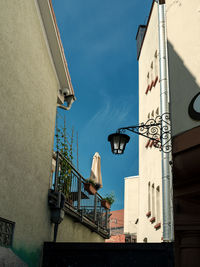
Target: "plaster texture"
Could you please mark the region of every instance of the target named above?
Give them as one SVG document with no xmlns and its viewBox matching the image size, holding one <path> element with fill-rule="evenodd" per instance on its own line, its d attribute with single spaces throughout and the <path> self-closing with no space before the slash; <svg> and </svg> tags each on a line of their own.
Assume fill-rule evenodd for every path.
<svg viewBox="0 0 200 267">
<path fill-rule="evenodd" d="M 159 52 L 158 29 L 157 6 L 155 2 L 154 4 L 152 12 L 139 59 L 139 109 L 139 122 L 145 122 L 149 119 L 153 119 L 160 113 L 160 94 L 159 71 Z M 146 215 L 148 211 L 148 183 L 150 183 L 151 190 L 150 197 L 151 214 L 152 212 L 152 185 L 154 185 L 154 191 L 159 185 L 161 193 L 160 200 L 160 214 L 161 212 L 160 222 L 162 222 L 162 206 L 161 202 L 162 198 L 161 163 L 161 154 L 159 150 L 153 146 L 146 148 L 146 146 L 148 139 L 141 136 L 139 138 L 139 214 L 138 233 L 137 238 L 137 242 L 143 242 L 144 238 L 147 238 L 147 242 L 161 242 L 162 232 L 162 223 L 160 229 L 156 230 L 154 227 L 157 222 L 151 223 L 150 220 L 152 216 L 148 217 Z M 155 80 L 157 74 L 158 80 L 155 86 L 152 86 L 151 90 L 146 94 L 145 93 L 148 85 L 150 85 L 153 80 Z M 156 210 L 156 199 L 154 199 L 154 205 Z M 157 53 L 157 58 L 155 61 L 155 53 Z M 151 68 L 152 62 L 153 64 L 153 68 Z M 148 72 L 149 74 L 149 78 L 147 78 Z M 155 114 L 157 110 L 158 114 Z"/>
<path fill-rule="evenodd" d="M 124 204 L 124 233 L 135 234 L 137 233 L 137 227 L 136 220 L 138 219 L 139 215 L 139 210 L 138 212 L 139 204 L 139 177 L 137 176 L 133 177 L 133 176 L 129 177 L 126 177 L 125 180 L 125 186 L 124 197 L 125 195 Z"/>
<path fill-rule="evenodd" d="M 200 90 L 200 78 L 199 74 L 200 64 L 199 54 L 200 50 L 199 25 L 200 21 L 200 6 L 198 0 L 189 1 L 185 0 L 166 0 L 166 20 L 167 38 L 169 77 L 170 109 L 172 129 L 172 137 L 177 136 L 200 125 L 200 122 L 191 118 L 188 113 L 188 108 L 190 103 L 193 98 Z M 139 123 L 144 122 L 151 118 L 156 118 L 155 110 L 160 110 L 160 97 L 159 72 L 158 73 L 158 82 L 145 94 L 148 84 L 151 84 L 152 77 L 157 73 L 151 70 L 155 70 L 156 66 L 154 57 L 157 50 L 159 59 L 158 19 L 157 2 L 152 4 L 152 11 L 150 15 L 139 59 Z M 137 232 L 137 241 L 142 242 L 145 236 L 148 242 L 161 242 L 162 232 L 162 224 L 160 229 L 155 231 L 153 224 L 149 223 L 149 219 L 146 215 L 148 199 L 148 183 L 160 188 L 160 199 L 162 199 L 161 162 L 161 154 L 158 149 L 145 147 L 147 140 L 141 136 L 139 139 L 139 175 L 140 179 L 139 186 L 139 222 Z M 153 201 L 150 196 L 150 207 Z M 157 67 L 159 71 L 159 62 L 157 62 Z M 160 219 L 162 220 L 162 210 Z M 159 208 L 162 209 L 161 203 Z"/>
<path fill-rule="evenodd" d="M 28 267 L 28 265 L 23 262 L 20 258 L 16 256 L 10 248 L 8 248 L 0 247 L 0 266 L 3 267 L 9 266 L 16 267 Z"/>
<path fill-rule="evenodd" d="M 55 118 L 56 112 L 57 90 L 59 86 L 58 82 L 47 47 L 36 6 L 34 1 L 2 1 L 1 6 L 0 15 L 1 19 L 0 30 L 2 37 L 0 40 L 0 47 L 1 59 L 0 63 L 1 79 L 0 83 L 1 89 L 1 100 L 0 109 L 1 119 L 0 138 L 1 142 L 0 161 L 1 192 L 0 211 L 1 216 L 12 221 L 16 222 L 14 238 L 13 242 L 14 247 L 22 246 L 31 247 L 37 247 L 41 240 L 49 239 L 51 226 L 49 220 L 49 213 L 47 207 L 47 192 L 49 185 L 49 177 L 51 170 L 51 158 L 53 146 Z"/>
<path fill-rule="evenodd" d="M 200 78 L 199 74 L 200 64 L 200 60 L 199 56 L 200 50 L 200 32 L 199 28 L 200 20 L 200 4 L 198 0 L 186 1 L 188 0 L 178 0 L 180 1 L 166 0 L 167 22 L 167 31 L 168 47 L 169 69 L 170 103 L 171 101 L 172 131 L 172 135 L 175 136 L 200 125 L 200 121 L 192 120 L 188 114 L 188 107 L 191 100 L 200 90 Z"/>
<path fill-rule="evenodd" d="M 0 65 L 0 89 L 1 93 L 0 104 L 0 120 L 1 124 L 0 131 L 1 148 L 0 153 L 0 216 L 11 221 L 15 222 L 13 242 L 13 251 L 31 266 L 38 266 L 40 262 L 43 242 L 53 240 L 53 226 L 50 222 L 50 213 L 47 200 L 47 196 L 50 185 L 52 157 L 55 121 L 57 104 L 57 93 L 60 87 L 59 81 L 56 73 L 48 43 L 36 1 L 32 0 L 10 0 L 12 1 L 1 0 L 0 16 L 1 20 L 0 27 L 1 38 L 0 39 L 0 52 L 1 56 Z M 70 219 L 65 216 L 63 224 L 59 229 L 59 241 L 103 241 L 98 235 L 93 233 L 85 227 L 80 224 L 76 224 Z"/>
<path fill-rule="evenodd" d="M 105 242 L 105 239 L 96 233 L 91 231 L 91 230 L 80 223 L 75 221 L 70 217 L 65 215 L 65 217 L 63 221 L 59 226 L 57 240 L 57 242 Z"/>
</svg>

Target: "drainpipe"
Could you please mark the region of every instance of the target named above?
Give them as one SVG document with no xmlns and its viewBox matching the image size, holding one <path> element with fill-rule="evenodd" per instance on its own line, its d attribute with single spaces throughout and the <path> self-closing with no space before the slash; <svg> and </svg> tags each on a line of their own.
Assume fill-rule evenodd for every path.
<svg viewBox="0 0 200 267">
<path fill-rule="evenodd" d="M 166 23 L 166 19 L 165 0 L 157 0 L 158 6 L 158 20 L 159 42 L 159 51 L 160 73 L 160 96 L 161 116 L 164 116 L 165 113 L 169 114 L 169 93 L 168 70 L 168 61 L 167 46 Z M 162 150 L 162 180 L 163 202 L 163 242 L 171 242 L 174 240 L 173 217 L 173 205 L 172 182 L 172 170 L 170 165 L 172 158 L 171 153 L 167 153 Z M 162 120 L 162 129 L 166 127 L 169 128 L 166 122 Z M 170 140 L 169 146 L 171 144 L 171 136 L 168 137 Z M 171 128 L 169 129 L 170 135 L 171 135 Z M 165 140 L 161 140 L 162 144 L 163 144 Z"/>
</svg>

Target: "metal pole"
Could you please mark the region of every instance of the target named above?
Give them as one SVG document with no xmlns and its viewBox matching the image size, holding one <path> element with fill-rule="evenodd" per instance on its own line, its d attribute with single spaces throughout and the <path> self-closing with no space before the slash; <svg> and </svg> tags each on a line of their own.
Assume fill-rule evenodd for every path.
<svg viewBox="0 0 200 267">
<path fill-rule="evenodd" d="M 159 50 L 160 72 L 160 96 L 161 116 L 166 113 L 169 113 L 169 98 L 168 69 L 167 40 L 166 35 L 165 0 L 158 0 L 158 19 L 159 41 Z M 166 153 L 162 150 L 162 174 L 163 208 L 163 239 L 165 242 L 169 242 L 173 241 L 174 237 L 173 230 L 173 216 L 172 193 L 172 176 L 170 163 L 171 157 L 171 153 Z M 162 121 L 162 129 L 169 126 L 163 119 Z M 164 140 L 161 140 L 162 144 Z"/>
<path fill-rule="evenodd" d="M 97 217 L 97 196 L 95 193 L 94 200 L 94 220 L 96 223 Z"/>
<path fill-rule="evenodd" d="M 58 230 L 58 223 L 55 223 L 54 226 L 54 235 L 53 242 L 56 242 Z"/>
<path fill-rule="evenodd" d="M 57 150 L 56 155 L 56 163 L 55 176 L 54 187 L 54 191 L 57 191 L 58 190 L 57 186 L 58 188 L 58 180 L 59 166 L 60 161 L 59 157 L 59 153 Z"/>
<path fill-rule="evenodd" d="M 78 143 L 78 131 L 77 133 L 77 169 L 79 172 L 79 156 Z"/>
<path fill-rule="evenodd" d="M 77 203 L 78 201 L 77 206 L 78 212 L 80 210 L 81 204 L 81 192 L 82 182 L 80 177 L 76 177 L 78 178 L 78 186 L 77 184 L 78 188 L 78 198 Z"/>
<path fill-rule="evenodd" d="M 105 219 L 106 221 L 105 222 L 106 230 L 108 230 L 108 209 L 106 209 L 106 215 Z"/>
</svg>

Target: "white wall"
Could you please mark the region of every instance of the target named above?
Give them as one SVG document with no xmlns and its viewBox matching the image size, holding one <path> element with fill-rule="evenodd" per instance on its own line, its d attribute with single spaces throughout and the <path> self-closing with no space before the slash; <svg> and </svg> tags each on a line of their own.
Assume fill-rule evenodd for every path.
<svg viewBox="0 0 200 267">
<path fill-rule="evenodd" d="M 175 136 L 192 128 L 200 125 L 200 122 L 190 118 L 188 114 L 188 107 L 191 100 L 200 90 L 200 77 L 199 73 L 200 67 L 200 5 L 199 0 L 180 0 L 176 1 L 172 0 L 166 0 L 167 22 L 168 55 L 169 59 L 169 77 L 170 99 L 170 109 L 172 120 L 172 135 Z M 157 224 L 157 220 L 153 223 L 150 222 L 151 217 L 147 218 L 146 214 L 148 211 L 148 183 L 155 188 L 159 187 L 161 192 L 160 195 L 160 200 L 162 200 L 161 159 L 161 154 L 159 150 L 155 148 L 146 148 L 147 139 L 139 136 L 139 220 L 137 232 L 137 241 L 141 243 L 146 236 L 148 242 L 161 242 L 162 234 L 162 201 L 160 203 L 161 216 L 160 217 L 161 227 L 158 231 L 153 227 Z M 159 77 L 155 88 L 154 85 L 149 93 L 145 94 L 147 85 L 151 83 L 151 64 L 153 61 L 153 70 L 155 67 L 154 56 L 157 49 L 159 59 L 158 21 L 157 5 L 154 1 L 153 8 L 139 59 L 139 122 L 146 122 L 149 118 L 155 118 L 155 112 L 160 106 L 160 90 Z M 149 81 L 147 81 L 147 75 L 149 71 Z M 152 196 L 150 205 L 152 208 Z M 125 195 L 125 203 L 127 201 Z"/>
<path fill-rule="evenodd" d="M 191 100 L 200 90 L 200 74 L 199 76 L 200 67 L 200 4 L 199 0 L 191 0 L 193 1 L 183 0 L 180 1 L 166 0 L 167 20 L 168 51 L 169 57 L 169 70 L 171 101 L 172 127 L 172 134 L 175 136 L 192 128 L 200 125 L 200 122 L 190 118 L 188 114 L 188 107 Z"/>
<path fill-rule="evenodd" d="M 155 2 L 154 5 L 146 34 L 139 59 L 139 123 L 148 121 L 148 114 L 153 120 L 157 116 L 156 112 L 158 108 L 160 114 L 160 94 L 159 71 L 159 59 L 158 29 L 157 10 L 157 5 Z M 156 148 L 152 146 L 147 148 L 145 146 L 148 140 L 147 138 L 140 136 L 139 139 L 139 175 L 140 179 L 139 194 L 139 209 L 138 242 L 142 242 L 146 237 L 148 242 L 161 242 L 162 232 L 162 223 L 160 229 L 157 230 L 153 227 L 157 224 L 157 220 L 153 223 L 149 222 L 152 216 L 148 217 L 145 215 L 148 211 L 148 184 L 150 181 L 151 187 L 154 185 L 155 190 L 158 185 L 162 190 L 161 171 L 161 152 Z M 148 84 L 151 84 L 152 79 L 155 80 L 155 67 L 157 68 L 158 78 L 156 85 L 152 87 L 151 91 L 145 94 Z M 162 222 L 162 206 L 160 202 L 161 224 Z M 155 60 L 155 54 L 157 50 L 157 60 Z M 147 81 L 147 75 L 149 72 L 149 81 Z M 151 64 L 153 61 L 153 68 L 151 71 Z M 152 197 L 151 199 L 151 207 L 152 205 Z"/>
<path fill-rule="evenodd" d="M 135 224 L 135 223 L 138 218 L 138 211 L 139 183 L 139 177 L 137 176 L 132 176 L 124 179 L 125 184 L 124 201 L 124 233 L 136 234 L 137 232 L 137 224 Z"/>
</svg>

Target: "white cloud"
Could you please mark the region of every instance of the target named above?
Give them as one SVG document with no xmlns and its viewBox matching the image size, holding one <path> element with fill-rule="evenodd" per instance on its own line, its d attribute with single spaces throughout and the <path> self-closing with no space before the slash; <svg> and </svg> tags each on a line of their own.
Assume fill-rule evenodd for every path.
<svg viewBox="0 0 200 267">
<path fill-rule="evenodd" d="M 107 99 L 104 104 L 88 121 L 83 129 L 82 128 L 81 135 L 85 136 L 85 134 L 90 132 L 103 127 L 105 130 L 109 128 L 115 127 L 116 124 L 119 125 L 125 120 L 129 113 L 131 108 L 130 107 L 127 102 L 123 102 L 119 104 L 115 104 L 115 105 L 108 99 Z"/>
</svg>

